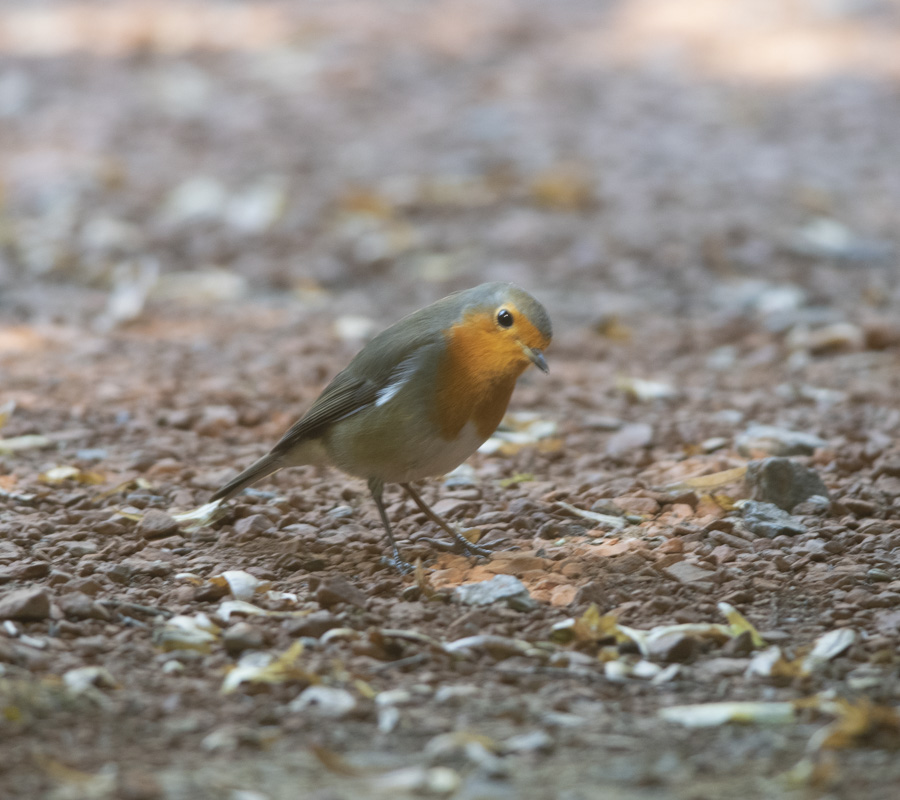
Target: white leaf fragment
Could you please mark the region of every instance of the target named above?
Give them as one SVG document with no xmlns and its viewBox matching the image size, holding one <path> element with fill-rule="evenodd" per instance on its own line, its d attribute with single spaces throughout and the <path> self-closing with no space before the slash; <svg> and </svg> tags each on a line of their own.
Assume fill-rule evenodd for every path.
<svg viewBox="0 0 900 800">
<path fill-rule="evenodd" d="M 626 527 L 627 523 L 624 517 L 617 516 L 584 510 L 563 501 L 557 501 L 556 505 L 572 514 L 609 529 L 616 530 Z"/>
<path fill-rule="evenodd" d="M 849 628 L 840 628 L 825 633 L 817 639 L 812 650 L 807 656 L 803 664 L 804 671 L 810 672 L 846 651 L 856 641 L 856 632 Z"/>
<path fill-rule="evenodd" d="M 221 577 L 225 580 L 233 597 L 237 600 L 248 601 L 258 592 L 262 592 L 266 590 L 270 584 L 257 578 L 246 571 L 240 570 L 230 570 L 222 573 Z"/>
<path fill-rule="evenodd" d="M 660 709 L 658 713 L 662 719 L 692 728 L 711 727 L 720 726 L 731 722 L 769 724 L 787 724 L 794 721 L 795 717 L 794 705 L 790 702 L 723 702 L 689 705 L 678 705 Z"/>
<path fill-rule="evenodd" d="M 190 511 L 171 515 L 180 524 L 184 531 L 190 532 L 209 525 L 217 519 L 226 513 L 226 508 L 220 508 L 222 501 L 218 500 L 206 504 Z"/>
</svg>

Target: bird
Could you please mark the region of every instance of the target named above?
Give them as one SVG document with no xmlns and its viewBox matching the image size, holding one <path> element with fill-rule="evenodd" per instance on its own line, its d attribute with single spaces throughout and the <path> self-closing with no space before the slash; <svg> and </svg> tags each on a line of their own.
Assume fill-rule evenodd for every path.
<svg viewBox="0 0 900 800">
<path fill-rule="evenodd" d="M 549 372 L 543 353 L 552 340 L 552 326 L 545 308 L 528 292 L 510 283 L 488 282 L 449 295 L 406 316 L 371 339 L 269 451 L 214 493 L 209 502 L 224 501 L 281 468 L 305 465 L 329 465 L 349 475 L 366 480 L 392 550 L 391 563 L 403 574 L 413 567 L 401 557 L 384 504 L 384 485 L 399 484 L 428 519 L 452 535 L 470 555 L 487 556 L 490 551 L 472 544 L 428 506 L 412 483 L 449 473 L 474 453 L 495 431 L 504 415 L 518 378 L 530 366 Z"/>
</svg>

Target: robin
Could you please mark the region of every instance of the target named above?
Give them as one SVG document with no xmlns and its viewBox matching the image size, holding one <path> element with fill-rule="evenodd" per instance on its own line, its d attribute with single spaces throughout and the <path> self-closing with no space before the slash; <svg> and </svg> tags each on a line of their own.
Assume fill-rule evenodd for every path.
<svg viewBox="0 0 900 800">
<path fill-rule="evenodd" d="M 427 506 L 411 482 L 444 474 L 458 466 L 492 435 L 504 415 L 518 377 L 532 364 L 544 372 L 549 371 L 542 352 L 551 343 L 551 323 L 543 306 L 528 293 L 512 284 L 493 282 L 455 293 L 407 316 L 374 337 L 330 383 L 313 404 L 268 453 L 219 489 L 210 501 L 226 501 L 246 487 L 284 467 L 329 464 L 350 475 L 366 479 L 392 548 L 394 566 L 406 572 L 412 567 L 401 558 L 383 502 L 384 484 L 397 482 L 430 520 L 452 535 L 471 554 L 486 555 L 488 551 L 472 544 Z"/>
</svg>

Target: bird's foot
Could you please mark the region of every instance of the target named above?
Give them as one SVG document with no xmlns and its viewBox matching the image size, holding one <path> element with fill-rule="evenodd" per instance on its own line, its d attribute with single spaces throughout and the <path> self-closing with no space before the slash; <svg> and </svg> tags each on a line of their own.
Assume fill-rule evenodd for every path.
<svg viewBox="0 0 900 800">
<path fill-rule="evenodd" d="M 398 550 L 395 550 L 392 557 L 383 556 L 381 559 L 381 563 L 394 568 L 402 575 L 407 575 L 413 572 L 415 568 L 413 565 L 402 558 Z"/>
</svg>

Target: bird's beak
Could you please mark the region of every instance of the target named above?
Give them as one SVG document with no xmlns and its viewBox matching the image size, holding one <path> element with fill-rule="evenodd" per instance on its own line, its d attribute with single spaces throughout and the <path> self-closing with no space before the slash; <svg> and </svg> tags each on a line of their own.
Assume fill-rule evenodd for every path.
<svg viewBox="0 0 900 800">
<path fill-rule="evenodd" d="M 525 347 L 524 349 L 527 356 L 532 363 L 539 368 L 542 372 L 547 373 L 549 372 L 549 368 L 543 355 L 539 349 Z"/>
</svg>

